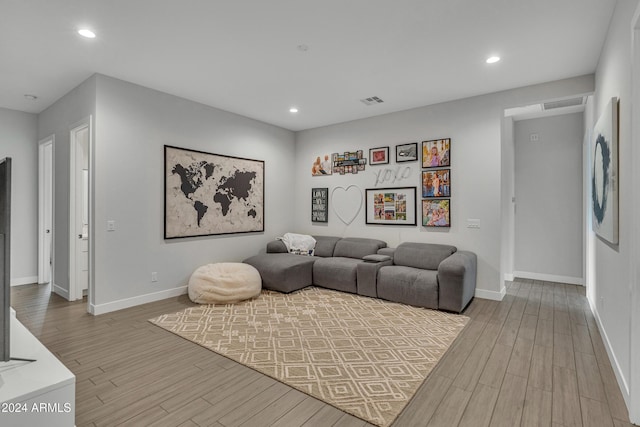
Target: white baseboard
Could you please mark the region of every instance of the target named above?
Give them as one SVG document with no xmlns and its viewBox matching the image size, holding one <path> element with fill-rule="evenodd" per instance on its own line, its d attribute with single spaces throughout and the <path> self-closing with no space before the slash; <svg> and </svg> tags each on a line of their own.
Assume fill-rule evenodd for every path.
<svg viewBox="0 0 640 427">
<path fill-rule="evenodd" d="M 614 372 L 617 380 L 617 382 L 626 405 L 627 409 L 630 407 L 630 389 L 624 377 L 618 360 L 612 350 L 612 347 L 606 331 L 603 326 L 595 304 L 589 297 L 588 299 L 589 305 L 598 326 L 606 350 Z"/>
<path fill-rule="evenodd" d="M 509 273 L 505 273 L 504 276 L 504 280 L 507 281 L 514 281 L 515 277 L 514 275 Z"/>
<path fill-rule="evenodd" d="M 54 283 L 52 284 L 53 290 L 53 292 L 69 301 L 69 291 L 66 289 L 62 288 Z"/>
<path fill-rule="evenodd" d="M 490 291 L 482 289 L 477 289 L 476 287 L 475 293 L 475 297 L 485 299 L 493 300 L 498 301 L 502 301 L 504 297 L 506 294 L 506 288 L 504 287 L 498 292 L 494 291 Z"/>
<path fill-rule="evenodd" d="M 554 275 L 537 273 L 518 271 L 514 271 L 513 276 L 520 278 L 545 281 L 585 286 L 585 282 L 584 278 L 568 276 Z"/>
<path fill-rule="evenodd" d="M 29 277 L 15 278 L 11 279 L 11 283 L 10 286 L 18 286 L 37 283 L 38 281 L 38 277 L 36 276 L 27 276 Z"/>
<path fill-rule="evenodd" d="M 99 315 L 136 306 L 169 298 L 181 295 L 186 294 L 188 290 L 187 286 L 180 287 L 134 297 L 97 305 L 89 304 L 89 312 L 94 315 Z"/>
</svg>

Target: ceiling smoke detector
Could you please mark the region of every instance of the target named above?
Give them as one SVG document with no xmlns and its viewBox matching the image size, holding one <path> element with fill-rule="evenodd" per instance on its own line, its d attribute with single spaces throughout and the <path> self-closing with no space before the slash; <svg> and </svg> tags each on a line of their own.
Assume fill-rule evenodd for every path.
<svg viewBox="0 0 640 427">
<path fill-rule="evenodd" d="M 384 102 L 383 100 L 376 96 L 375 96 L 359 100 L 361 102 L 368 106 L 382 103 Z"/>
</svg>

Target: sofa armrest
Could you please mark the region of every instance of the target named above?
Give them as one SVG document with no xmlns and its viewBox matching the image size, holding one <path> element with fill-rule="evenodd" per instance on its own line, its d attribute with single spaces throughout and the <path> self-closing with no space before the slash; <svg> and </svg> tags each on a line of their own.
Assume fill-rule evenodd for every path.
<svg viewBox="0 0 640 427">
<path fill-rule="evenodd" d="M 381 255 L 385 255 L 388 256 L 393 260 L 396 248 L 382 248 L 377 251 L 377 254 Z"/>
<path fill-rule="evenodd" d="M 475 253 L 467 251 L 457 251 L 439 264 L 438 271 L 439 297 L 438 309 L 460 313 L 464 309 L 475 294 L 477 265 L 477 257 Z"/>
<path fill-rule="evenodd" d="M 357 264 L 357 294 L 372 297 L 377 297 L 377 275 L 380 268 L 384 266 L 389 266 L 393 264 L 391 259 L 387 259 L 379 262 L 367 261 Z"/>
<path fill-rule="evenodd" d="M 269 253 L 288 253 L 286 245 L 280 240 L 269 241 L 266 248 L 266 252 Z"/>
</svg>

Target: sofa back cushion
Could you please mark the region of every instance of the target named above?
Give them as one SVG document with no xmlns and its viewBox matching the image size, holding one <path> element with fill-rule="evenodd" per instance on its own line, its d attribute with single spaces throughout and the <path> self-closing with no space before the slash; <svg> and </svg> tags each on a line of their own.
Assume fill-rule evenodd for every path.
<svg viewBox="0 0 640 427">
<path fill-rule="evenodd" d="M 315 256 L 324 257 L 332 257 L 333 255 L 336 244 L 342 238 L 331 236 L 313 236 L 316 241 L 316 244 L 314 254 Z"/>
<path fill-rule="evenodd" d="M 449 256 L 457 251 L 456 247 L 448 245 L 421 243 L 406 242 L 399 245 L 396 249 L 394 255 L 394 264 L 404 266 L 430 270 L 437 270 L 440 263 Z"/>
<path fill-rule="evenodd" d="M 343 238 L 336 243 L 333 255 L 335 257 L 344 257 L 360 259 L 367 255 L 376 254 L 378 250 L 387 246 L 386 242 L 380 240 L 363 238 Z"/>
</svg>

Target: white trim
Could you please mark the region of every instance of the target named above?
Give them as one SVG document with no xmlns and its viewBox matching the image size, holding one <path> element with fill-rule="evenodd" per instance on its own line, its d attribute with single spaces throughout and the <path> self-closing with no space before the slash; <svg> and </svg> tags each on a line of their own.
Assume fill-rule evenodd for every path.
<svg viewBox="0 0 640 427">
<path fill-rule="evenodd" d="M 38 279 L 38 276 L 26 276 L 28 277 L 16 278 L 12 278 L 10 286 L 18 286 L 37 283 Z"/>
<path fill-rule="evenodd" d="M 507 281 L 514 281 L 515 278 L 514 274 L 510 273 L 505 273 L 504 276 L 504 280 Z"/>
<path fill-rule="evenodd" d="M 584 278 L 569 276 L 555 275 L 538 273 L 518 271 L 514 271 L 513 274 L 514 276 L 519 278 L 537 280 L 570 284 L 584 286 L 585 282 Z"/>
<path fill-rule="evenodd" d="M 103 314 L 136 306 L 186 294 L 188 290 L 187 285 L 175 288 L 156 292 L 125 299 L 115 301 L 103 304 L 94 305 L 90 303 L 89 312 L 95 315 Z"/>
<path fill-rule="evenodd" d="M 55 214 L 54 204 L 55 200 L 54 194 L 55 190 L 55 170 L 55 162 L 53 157 L 55 154 L 55 133 L 39 141 L 38 150 L 38 163 L 39 167 L 38 186 L 38 272 L 37 283 L 45 283 L 44 272 L 47 267 L 48 260 L 45 259 L 45 249 L 42 243 L 45 239 L 45 230 L 44 226 L 45 220 L 45 213 L 44 209 L 45 205 L 44 195 L 45 183 L 44 171 L 45 167 L 44 160 L 44 151 L 47 146 L 51 145 L 52 156 L 51 163 L 51 177 L 52 181 L 51 208 L 52 223 L 50 232 L 52 245 L 50 257 L 53 258 L 54 236 L 54 222 L 53 218 Z M 54 277 L 53 270 L 53 263 L 49 264 L 51 279 L 52 282 Z"/>
<path fill-rule="evenodd" d="M 629 391 L 629 387 L 623 376 L 621 367 L 614 353 L 609 339 L 603 326 L 599 315 L 597 311 L 596 306 L 592 300 L 588 298 L 589 305 L 598 326 L 599 331 L 603 339 L 603 343 L 605 347 L 620 389 L 622 395 L 625 401 L 625 403 L 629 408 L 629 402 L 630 396 Z"/>
<path fill-rule="evenodd" d="M 475 297 L 485 299 L 493 300 L 498 301 L 502 301 L 504 297 L 506 294 L 506 287 L 502 287 L 501 291 L 498 292 L 481 289 L 476 289 L 475 292 Z"/>
<path fill-rule="evenodd" d="M 69 291 L 53 283 L 52 286 L 53 292 L 62 297 L 68 300 L 69 300 Z"/>
<path fill-rule="evenodd" d="M 630 290 L 631 302 L 629 358 L 630 362 L 630 392 L 627 404 L 630 421 L 635 424 L 640 424 L 640 363 L 637 358 L 640 353 L 640 266 L 634 261 L 630 263 Z M 632 159 L 630 164 L 638 166 L 640 159 L 640 150 L 638 145 L 640 142 L 640 8 L 638 4 L 631 23 L 631 33 L 632 37 L 631 48 L 631 62 L 632 66 L 631 79 L 631 140 L 630 147 Z M 630 260 L 637 260 L 640 255 L 640 219 L 637 218 L 640 211 L 640 189 L 636 186 L 632 186 L 632 216 L 631 231 L 632 235 L 631 242 L 631 253 Z M 636 182 L 640 177 L 640 172 L 637 167 L 631 167 L 632 182 Z"/>
</svg>

